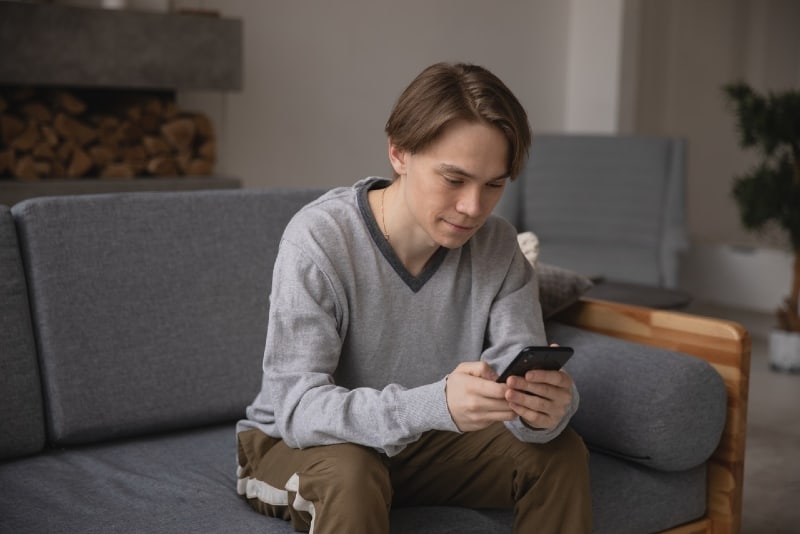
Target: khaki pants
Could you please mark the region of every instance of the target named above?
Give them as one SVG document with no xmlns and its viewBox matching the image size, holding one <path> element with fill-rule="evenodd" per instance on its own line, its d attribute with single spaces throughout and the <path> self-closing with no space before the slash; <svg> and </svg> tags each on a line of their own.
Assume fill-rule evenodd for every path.
<svg viewBox="0 0 800 534">
<path fill-rule="evenodd" d="M 513 508 L 515 512 L 514 532 L 527 534 L 586 533 L 591 532 L 591 507 L 587 451 L 580 437 L 569 428 L 548 444 L 528 444 L 520 442 L 499 422 L 481 431 L 460 434 L 436 431 L 428 432 L 396 456 L 389 458 L 370 448 L 349 444 L 314 447 L 302 450 L 289 448 L 281 440 L 268 437 L 256 429 L 239 433 L 239 492 L 258 512 L 291 521 L 294 529 L 319 534 L 337 533 L 362 534 L 389 533 L 389 507 L 421 505 L 454 505 L 475 508 Z"/>
</svg>

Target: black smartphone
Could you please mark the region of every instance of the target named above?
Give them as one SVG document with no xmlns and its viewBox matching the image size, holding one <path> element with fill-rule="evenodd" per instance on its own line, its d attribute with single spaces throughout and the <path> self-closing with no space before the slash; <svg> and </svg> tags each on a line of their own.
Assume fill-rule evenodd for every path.
<svg viewBox="0 0 800 534">
<path fill-rule="evenodd" d="M 501 374 L 496 382 L 505 383 L 509 376 L 524 376 L 527 371 L 535 369 L 552 370 L 559 370 L 567 362 L 574 352 L 572 348 L 563 346 L 531 346 L 523 349 Z"/>
</svg>

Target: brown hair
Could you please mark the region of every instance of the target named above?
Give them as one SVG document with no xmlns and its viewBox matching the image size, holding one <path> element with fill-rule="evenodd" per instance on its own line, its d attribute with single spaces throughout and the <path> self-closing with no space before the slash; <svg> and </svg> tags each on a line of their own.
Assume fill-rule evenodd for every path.
<svg viewBox="0 0 800 534">
<path fill-rule="evenodd" d="M 509 145 L 509 157 L 508 168 L 511 179 L 518 177 L 527 158 L 531 141 L 531 132 L 526 112 L 518 100 L 502 81 L 483 67 L 462 63 L 437 63 L 423 70 L 401 94 L 392 111 L 384 129 L 395 146 L 411 153 L 421 151 L 438 138 L 446 126 L 456 120 L 487 123 L 500 129 L 507 138 Z"/>
</svg>

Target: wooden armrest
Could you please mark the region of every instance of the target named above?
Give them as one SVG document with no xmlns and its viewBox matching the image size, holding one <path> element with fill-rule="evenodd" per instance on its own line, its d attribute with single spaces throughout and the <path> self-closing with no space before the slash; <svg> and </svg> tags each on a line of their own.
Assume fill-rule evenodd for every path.
<svg viewBox="0 0 800 534">
<path fill-rule="evenodd" d="M 751 348 L 749 333 L 738 323 L 673 311 L 651 309 L 601 300 L 584 299 L 557 315 L 555 320 L 591 331 L 649 345 L 686 353 L 708 361 L 719 373 L 725 382 L 728 400 L 727 419 L 719 445 L 709 462 L 708 496 L 706 518 L 696 522 L 697 529 L 682 527 L 669 532 L 687 532 L 740 533 L 741 524 L 743 477 Z"/>
</svg>

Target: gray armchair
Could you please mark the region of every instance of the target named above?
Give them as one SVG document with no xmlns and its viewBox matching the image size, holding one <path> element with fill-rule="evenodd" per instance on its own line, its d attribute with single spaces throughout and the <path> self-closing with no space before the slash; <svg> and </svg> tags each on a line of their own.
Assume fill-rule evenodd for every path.
<svg viewBox="0 0 800 534">
<path fill-rule="evenodd" d="M 530 158 L 521 176 L 510 184 L 495 212 L 511 221 L 520 232 L 533 231 L 540 240 L 540 261 L 574 270 L 598 282 L 594 292 L 632 293 L 633 298 L 610 299 L 662 307 L 651 298 L 639 303 L 633 294 L 638 290 L 650 293 L 650 297 L 667 296 L 665 303 L 685 303 L 686 298 L 677 291 L 662 291 L 676 288 L 678 283 L 679 255 L 688 248 L 684 203 L 686 143 L 681 139 L 662 137 L 552 134 L 534 136 Z"/>
</svg>

